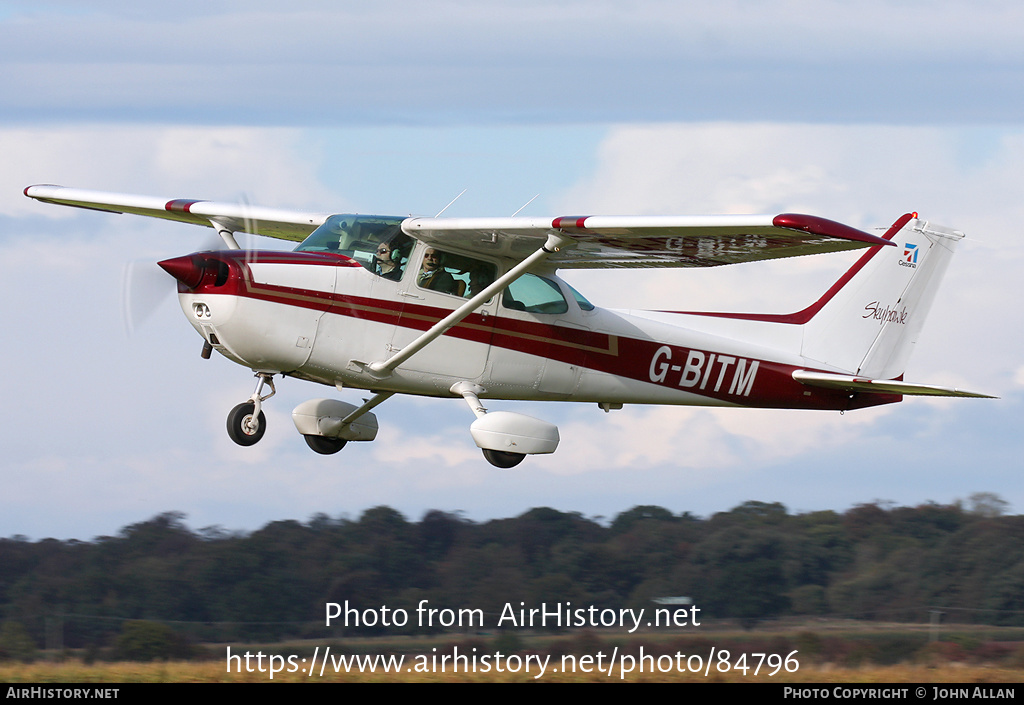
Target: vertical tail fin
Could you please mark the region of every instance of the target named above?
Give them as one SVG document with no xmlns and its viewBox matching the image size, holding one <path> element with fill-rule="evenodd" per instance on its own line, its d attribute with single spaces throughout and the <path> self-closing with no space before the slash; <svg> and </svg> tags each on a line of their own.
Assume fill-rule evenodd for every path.
<svg viewBox="0 0 1024 705">
<path fill-rule="evenodd" d="M 894 223 L 885 237 L 894 241 L 898 247 L 873 247 L 815 304 L 804 312 L 814 314 L 805 322 L 801 354 L 806 358 L 859 375 L 876 379 L 893 379 L 901 377 L 957 242 L 964 234 L 917 219 L 916 214 L 906 214 Z"/>
</svg>

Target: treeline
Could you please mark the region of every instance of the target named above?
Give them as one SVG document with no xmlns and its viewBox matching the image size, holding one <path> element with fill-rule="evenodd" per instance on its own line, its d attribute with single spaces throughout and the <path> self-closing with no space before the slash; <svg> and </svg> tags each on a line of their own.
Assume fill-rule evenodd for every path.
<svg viewBox="0 0 1024 705">
<path fill-rule="evenodd" d="M 984 493 L 964 504 L 897 507 L 866 503 L 842 513 L 826 511 L 792 515 L 780 504 L 751 501 L 706 519 L 649 505 L 628 510 L 606 525 L 578 514 L 538 507 L 514 518 L 475 523 L 454 514 L 431 510 L 415 523 L 389 507 L 370 508 L 356 520 L 317 515 L 306 522 L 278 521 L 248 535 L 214 528 L 190 531 L 180 513 L 168 513 L 91 541 L 28 540 L 17 537 L 0 540 L 0 619 L 4 633 L 43 647 L 84 648 L 110 645 L 129 620 L 149 620 L 188 630 L 192 639 L 222 641 L 425 631 L 411 622 L 406 628 L 327 629 L 324 625 L 325 603 L 348 603 L 361 609 L 402 608 L 413 614 L 422 599 L 434 607 L 481 609 L 492 626 L 506 603 L 529 608 L 566 600 L 577 606 L 650 608 L 652 598 L 690 596 L 706 619 L 731 618 L 746 624 L 787 615 L 821 615 L 926 622 L 929 606 L 942 608 L 957 621 L 1024 626 L 1024 516 L 1004 516 L 1005 502 Z"/>
</svg>

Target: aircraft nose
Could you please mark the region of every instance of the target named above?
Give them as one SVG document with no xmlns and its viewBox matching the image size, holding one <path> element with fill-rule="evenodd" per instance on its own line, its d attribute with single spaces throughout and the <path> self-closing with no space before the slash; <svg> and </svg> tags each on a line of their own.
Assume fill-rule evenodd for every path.
<svg viewBox="0 0 1024 705">
<path fill-rule="evenodd" d="M 183 285 L 190 289 L 196 288 L 202 281 L 206 268 L 206 261 L 197 255 L 187 255 L 158 262 L 159 266 Z"/>
</svg>

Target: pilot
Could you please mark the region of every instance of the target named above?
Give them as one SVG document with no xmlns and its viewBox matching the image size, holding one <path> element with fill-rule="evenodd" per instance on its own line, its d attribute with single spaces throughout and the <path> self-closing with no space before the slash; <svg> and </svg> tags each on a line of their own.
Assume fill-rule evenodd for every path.
<svg viewBox="0 0 1024 705">
<path fill-rule="evenodd" d="M 375 273 L 386 279 L 397 281 L 402 277 L 402 269 L 394 259 L 397 255 L 392 248 L 390 243 L 381 243 L 378 247 L 375 254 Z"/>
<path fill-rule="evenodd" d="M 440 253 L 431 248 L 427 248 L 424 253 L 421 269 L 417 279 L 419 286 L 428 289 L 448 294 L 455 294 L 457 285 L 451 274 L 446 271 L 442 265 Z"/>
</svg>

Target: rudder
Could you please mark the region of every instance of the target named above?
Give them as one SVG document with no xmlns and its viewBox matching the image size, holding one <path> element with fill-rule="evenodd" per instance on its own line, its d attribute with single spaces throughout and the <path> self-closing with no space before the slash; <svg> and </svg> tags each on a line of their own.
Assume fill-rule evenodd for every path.
<svg viewBox="0 0 1024 705">
<path fill-rule="evenodd" d="M 895 379 L 902 376 L 907 361 L 919 335 L 956 244 L 964 236 L 961 232 L 935 225 L 917 218 L 916 213 L 905 215 L 896 221 L 884 237 L 896 243 L 897 247 L 881 246 L 872 248 L 811 308 L 816 310 L 804 326 L 801 354 L 810 360 L 858 375 L 878 379 Z"/>
</svg>

